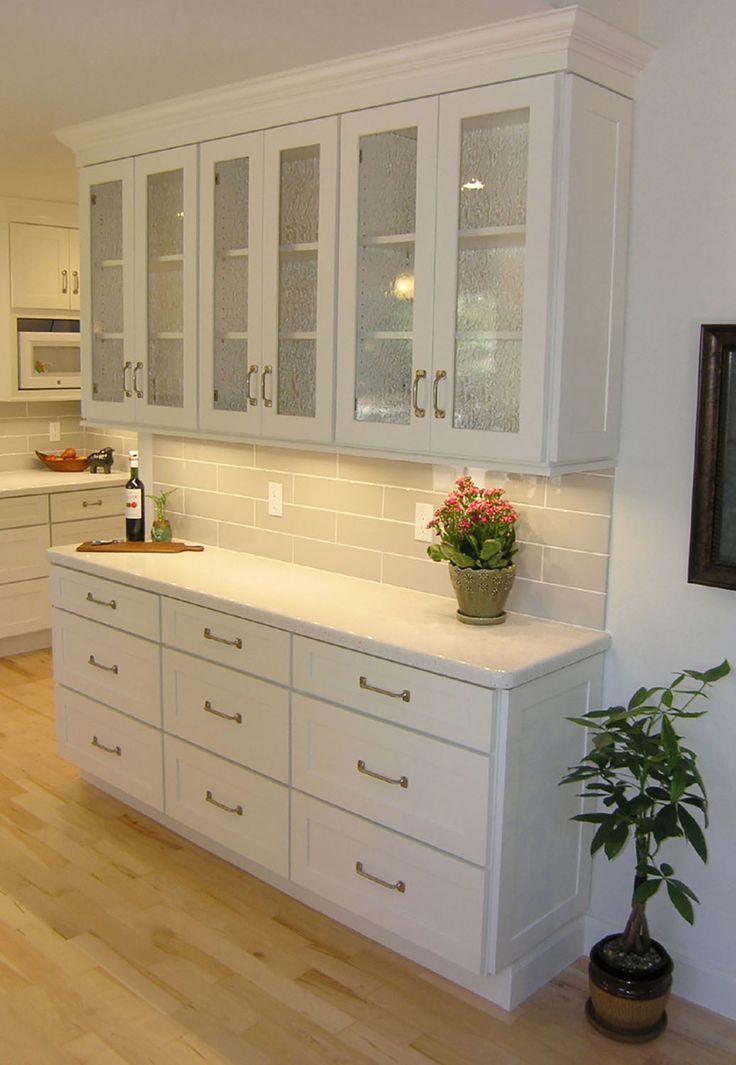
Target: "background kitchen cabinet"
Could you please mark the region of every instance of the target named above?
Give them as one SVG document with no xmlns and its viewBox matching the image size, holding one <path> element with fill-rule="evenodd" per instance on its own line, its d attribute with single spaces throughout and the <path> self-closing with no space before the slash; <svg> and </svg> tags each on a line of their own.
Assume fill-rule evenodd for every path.
<svg viewBox="0 0 736 1065">
<path fill-rule="evenodd" d="M 80 246 L 78 230 L 64 227 L 18 223 L 12 223 L 10 227 L 11 251 L 11 304 L 16 309 L 76 310 L 80 308 Z"/>
</svg>

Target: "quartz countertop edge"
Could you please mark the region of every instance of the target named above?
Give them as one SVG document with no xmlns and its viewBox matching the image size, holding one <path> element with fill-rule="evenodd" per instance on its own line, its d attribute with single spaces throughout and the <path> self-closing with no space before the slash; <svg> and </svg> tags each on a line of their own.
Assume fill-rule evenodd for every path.
<svg viewBox="0 0 736 1065">
<path fill-rule="evenodd" d="M 486 687 L 509 689 L 606 650 L 611 641 L 608 633 L 511 613 L 504 624 L 493 626 L 471 626 L 457 622 L 454 599 L 239 552 L 206 546 L 204 551 L 173 554 L 80 553 L 72 546 L 49 549 L 48 556 L 52 563 L 174 598 L 183 600 L 302 635 Z"/>
<path fill-rule="evenodd" d="M 7 497 L 55 493 L 85 489 L 98 490 L 105 487 L 124 485 L 130 475 L 123 473 L 93 474 L 86 470 L 79 472 L 57 472 L 44 467 L 39 469 L 32 469 L 8 471 L 0 471 L 0 498 Z"/>
</svg>

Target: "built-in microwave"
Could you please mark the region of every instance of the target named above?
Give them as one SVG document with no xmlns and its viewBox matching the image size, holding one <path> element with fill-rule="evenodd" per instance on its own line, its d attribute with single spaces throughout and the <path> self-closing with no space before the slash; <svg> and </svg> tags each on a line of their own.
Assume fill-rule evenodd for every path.
<svg viewBox="0 0 736 1065">
<path fill-rule="evenodd" d="M 80 324 L 78 319 L 46 318 L 17 318 L 18 344 L 18 381 L 20 390 L 80 388 Z"/>
</svg>

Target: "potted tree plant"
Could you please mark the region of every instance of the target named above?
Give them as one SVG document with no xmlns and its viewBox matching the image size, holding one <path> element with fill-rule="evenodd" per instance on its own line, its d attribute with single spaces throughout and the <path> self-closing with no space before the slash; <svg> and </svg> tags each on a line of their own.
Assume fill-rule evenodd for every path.
<svg viewBox="0 0 736 1065">
<path fill-rule="evenodd" d="M 689 924 L 694 922 L 693 902 L 699 901 L 692 890 L 674 875 L 673 866 L 661 860 L 660 849 L 669 839 L 682 838 L 705 863 L 707 850 L 703 828 L 707 826 L 708 803 L 705 786 L 696 763 L 696 756 L 676 730 L 679 722 L 704 716 L 705 710 L 692 709 L 694 702 L 707 695 L 708 688 L 731 671 L 727 660 L 708 671 L 683 670 L 667 687 L 638 688 L 627 704 L 587 712 L 583 717 L 568 719 L 592 732 L 592 747 L 579 764 L 571 766 L 561 782 L 582 784 L 581 796 L 599 799 L 602 809 L 575 815 L 574 820 L 597 825 L 590 846 L 592 855 L 602 849 L 608 859 L 616 858 L 632 839 L 635 847 L 635 866 L 631 910 L 623 933 L 608 935 L 594 945 L 590 953 L 588 1017 L 598 1029 L 621 1041 L 642 1042 L 657 1036 L 666 1026 L 666 1007 L 672 978 L 672 961 L 664 947 L 649 936 L 645 904 L 663 885 L 674 908 Z"/>
</svg>

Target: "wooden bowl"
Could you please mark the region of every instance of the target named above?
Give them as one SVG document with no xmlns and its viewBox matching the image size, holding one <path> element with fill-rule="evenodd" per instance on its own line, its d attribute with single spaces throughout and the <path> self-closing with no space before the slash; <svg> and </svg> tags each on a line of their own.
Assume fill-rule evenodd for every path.
<svg viewBox="0 0 736 1065">
<path fill-rule="evenodd" d="M 37 457 L 50 469 L 56 472 L 81 472 L 87 469 L 88 461 L 88 456 L 84 456 L 78 455 L 74 458 L 64 458 L 54 455 L 46 454 L 36 450 Z"/>
</svg>

